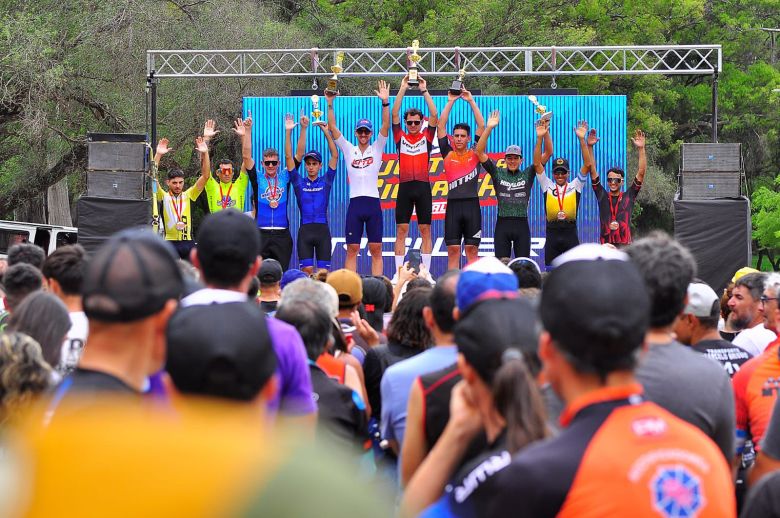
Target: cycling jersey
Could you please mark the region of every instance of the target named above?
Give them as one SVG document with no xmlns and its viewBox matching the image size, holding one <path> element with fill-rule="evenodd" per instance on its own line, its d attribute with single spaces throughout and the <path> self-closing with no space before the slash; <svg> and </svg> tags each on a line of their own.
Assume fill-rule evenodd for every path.
<svg viewBox="0 0 780 518">
<path fill-rule="evenodd" d="M 457 199 L 474 198 L 478 198 L 479 170 L 479 159 L 473 149 L 468 149 L 461 153 L 454 151 L 449 142 L 449 135 L 439 139 L 439 145 L 448 184 L 447 200 Z"/>
<path fill-rule="evenodd" d="M 346 140 L 342 134 L 335 142 L 345 157 L 349 184 L 350 198 L 363 197 L 379 198 L 378 181 L 378 174 L 382 164 L 382 155 L 388 137 L 379 133 L 372 144 L 362 153 L 359 148 Z"/>
<path fill-rule="evenodd" d="M 567 183 L 564 187 L 559 188 L 558 184 L 553 181 L 543 173 L 537 173 L 537 179 L 541 189 L 545 197 L 545 210 L 548 226 L 567 222 L 571 223 L 576 221 L 577 211 L 586 177 L 582 174 L 577 174 L 576 178 L 572 181 Z M 565 218 L 561 219 L 558 216 L 559 212 L 565 213 Z"/>
<path fill-rule="evenodd" d="M 324 176 L 319 176 L 313 181 L 309 179 L 308 175 L 301 175 L 299 172 L 299 166 L 297 164 L 294 169 L 289 172 L 290 181 L 295 193 L 297 203 L 301 216 L 301 224 L 319 223 L 328 224 L 328 207 L 330 194 L 336 174 L 336 170 L 329 168 Z"/>
<path fill-rule="evenodd" d="M 232 208 L 243 212 L 252 211 L 251 197 L 247 195 L 250 182 L 250 175 L 255 176 L 255 166 L 247 171 L 241 170 L 237 178 L 232 182 L 224 183 L 210 175 L 205 187 L 209 209 L 212 214 L 227 208 Z"/>
<path fill-rule="evenodd" d="M 626 192 L 613 196 L 604 189 L 599 178 L 591 183 L 598 203 L 600 220 L 600 235 L 601 243 L 624 244 L 632 243 L 630 222 L 635 200 L 641 188 L 641 183 L 635 178 Z M 613 222 L 617 222 L 617 228 L 610 227 Z"/>
<path fill-rule="evenodd" d="M 492 160 L 481 163 L 492 179 L 498 205 L 498 217 L 527 217 L 530 195 L 535 175 L 533 165 L 524 170 L 511 172 L 505 167 L 496 167 Z"/>
<path fill-rule="evenodd" d="M 780 387 L 780 360 L 777 356 L 780 352 L 780 338 L 768 346 L 762 354 L 747 361 L 732 378 L 736 411 L 736 451 L 738 455 L 742 453 L 748 439 L 752 440 L 756 449 L 760 451 L 760 442 L 769 423 Z"/>
<path fill-rule="evenodd" d="M 256 217 L 258 228 L 285 228 L 289 227 L 287 206 L 289 195 L 290 173 L 284 168 L 279 168 L 274 176 L 268 176 L 264 170 L 256 174 L 257 191 L 256 197 L 257 209 Z"/>
<path fill-rule="evenodd" d="M 392 124 L 393 137 L 398 151 L 399 175 L 399 183 L 418 181 L 428 182 L 430 154 L 437 128 L 429 126 L 415 134 L 409 134 L 402 130 L 400 124 Z"/>
<path fill-rule="evenodd" d="M 158 188 L 157 193 L 157 200 L 162 203 L 163 208 L 162 215 L 162 219 L 165 231 L 165 239 L 169 241 L 187 241 L 193 239 L 191 210 L 191 201 L 195 201 L 199 196 L 200 192 L 194 185 L 183 192 L 175 198 L 171 193 Z M 177 228 L 178 223 L 183 224 L 183 228 Z"/>
</svg>

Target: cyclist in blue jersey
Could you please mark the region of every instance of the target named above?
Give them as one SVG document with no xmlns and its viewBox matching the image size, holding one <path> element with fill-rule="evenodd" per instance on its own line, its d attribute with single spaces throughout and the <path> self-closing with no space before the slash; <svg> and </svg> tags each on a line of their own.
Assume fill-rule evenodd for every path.
<svg viewBox="0 0 780 518">
<path fill-rule="evenodd" d="M 338 148 L 324 122 L 316 124 L 322 131 L 327 140 L 330 154 L 327 171 L 323 177 L 319 175 L 322 168 L 322 157 L 319 151 L 311 150 L 305 154 L 306 136 L 309 120 L 304 114 L 300 119 L 300 132 L 295 155 L 292 152 L 291 134 L 296 125 L 292 116 L 285 117 L 285 158 L 290 182 L 295 192 L 298 206 L 301 216 L 301 223 L 297 240 L 297 250 L 301 269 L 311 275 L 316 264 L 317 268 L 330 269 L 331 253 L 331 236 L 328 224 L 327 214 L 330 192 L 335 178 L 338 159 Z M 305 165 L 305 176 L 300 175 L 298 169 L 302 161 Z"/>
</svg>

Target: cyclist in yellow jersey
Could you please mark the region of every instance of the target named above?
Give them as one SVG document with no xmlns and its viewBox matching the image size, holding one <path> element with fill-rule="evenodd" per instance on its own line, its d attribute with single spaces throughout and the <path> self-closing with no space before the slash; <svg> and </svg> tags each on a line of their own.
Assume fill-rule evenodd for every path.
<svg viewBox="0 0 780 518">
<path fill-rule="evenodd" d="M 162 203 L 162 223 L 165 239 L 172 244 L 182 259 L 187 259 L 194 245 L 191 211 L 191 202 L 196 201 L 205 187 L 210 171 L 202 168 L 200 176 L 194 185 L 184 191 L 184 172 L 180 169 L 176 168 L 169 171 L 165 183 L 168 188 L 167 192 L 157 186 L 156 193 L 156 202 Z M 169 142 L 167 138 L 161 138 L 157 146 L 154 158 L 154 181 L 158 183 L 157 169 L 163 156 L 172 150 L 168 147 Z M 196 149 L 202 154 L 208 154 L 208 148 L 202 137 L 197 137 L 196 142 Z"/>
<path fill-rule="evenodd" d="M 246 120 L 237 119 L 234 123 L 233 132 L 242 139 L 242 167 L 238 174 L 234 173 L 232 161 L 226 159 L 220 160 L 216 177 L 210 174 L 210 162 L 208 151 L 201 153 L 201 169 L 209 171 L 209 175 L 205 187 L 210 212 L 214 213 L 229 208 L 233 208 L 250 215 L 254 218 L 254 203 L 251 196 L 247 196 L 249 185 L 256 176 L 255 163 L 252 157 L 251 130 L 252 123 L 251 112 Z M 204 140 L 207 144 L 218 132 L 213 120 L 208 120 L 204 128 Z"/>
</svg>

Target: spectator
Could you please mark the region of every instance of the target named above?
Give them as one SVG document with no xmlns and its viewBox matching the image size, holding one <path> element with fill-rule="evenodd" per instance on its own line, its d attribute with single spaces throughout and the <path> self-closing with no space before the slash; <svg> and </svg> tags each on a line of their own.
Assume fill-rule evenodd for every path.
<svg viewBox="0 0 780 518">
<path fill-rule="evenodd" d="M 9 318 L 7 330 L 11 332 L 23 333 L 33 338 L 39 345 L 45 361 L 52 367 L 60 364 L 63 342 L 71 326 L 71 322 L 65 304 L 55 296 L 50 293 L 39 291 L 26 297 Z"/>
<path fill-rule="evenodd" d="M 384 332 L 384 313 L 386 305 L 387 290 L 383 282 L 378 277 L 362 277 L 362 288 L 363 294 L 362 299 L 363 305 L 366 315 L 366 320 L 371 327 L 381 336 Z"/>
<path fill-rule="evenodd" d="M 252 277 L 256 275 L 261 265 L 259 236 L 253 221 L 234 209 L 225 209 L 206 217 L 200 225 L 196 247 L 192 257 L 193 263 L 200 271 L 207 287 L 183 299 L 182 306 L 205 305 L 248 301 L 247 292 Z M 288 416 L 300 416 L 308 423 L 314 424 L 316 407 L 311 397 L 312 390 L 305 349 L 299 335 L 292 326 L 271 317 L 266 323 L 277 358 L 277 374 L 279 381 L 279 389 L 269 405 L 271 411 L 279 409 Z"/>
<path fill-rule="evenodd" d="M 350 352 L 363 366 L 369 346 L 358 331 L 354 320 L 360 317 L 356 315 L 362 300 L 363 295 L 362 286 L 362 280 L 353 270 L 340 269 L 330 273 L 327 278 L 327 283 L 335 289 L 339 299 L 339 306 L 338 321 L 347 340 L 351 345 Z M 373 410 L 373 402 L 371 405 Z"/>
<path fill-rule="evenodd" d="M 66 374 L 73 370 L 77 365 L 88 336 L 88 323 L 87 318 L 83 310 L 81 292 L 84 273 L 87 264 L 86 251 L 79 245 L 67 245 L 57 249 L 45 259 L 42 271 L 48 285 L 49 291 L 58 297 L 66 305 L 69 315 L 71 325 L 62 347 L 59 365 L 55 366 L 60 373 Z"/>
<path fill-rule="evenodd" d="M 9 316 L 22 301 L 30 294 L 41 289 L 43 285 L 43 277 L 40 270 L 29 264 L 25 263 L 18 263 L 8 268 L 3 276 L 3 285 L 5 293 L 4 302 L 5 311 L 0 316 L 0 331 L 5 329 Z"/>
<path fill-rule="evenodd" d="M 732 295 L 734 286 L 734 282 L 730 282 L 726 287 L 720 299 L 721 315 L 721 319 L 719 322 L 719 332 L 722 338 L 727 341 L 732 342 L 734 338 L 740 331 L 733 325 L 733 315 L 728 303 Z"/>
<path fill-rule="evenodd" d="M 674 326 L 674 330 L 677 340 L 686 345 L 692 346 L 692 349 L 720 362 L 731 378 L 750 357 L 746 351 L 721 338 L 717 328 L 720 314 L 720 302 L 718 296 L 706 283 L 694 282 L 688 285 L 687 296 L 687 304 Z"/>
<path fill-rule="evenodd" d="M 7 256 L 8 267 L 18 264 L 28 264 L 41 271 L 45 260 L 45 251 L 40 246 L 30 243 L 20 243 L 10 247 Z"/>
<path fill-rule="evenodd" d="M 21 333 L 2 333 L 0 337 L 0 430 L 16 420 L 20 413 L 28 407 L 30 403 L 47 390 L 51 384 L 53 371 L 43 358 L 39 344 L 33 338 Z"/>
<path fill-rule="evenodd" d="M 762 273 L 751 273 L 741 277 L 737 280 L 728 304 L 733 314 L 732 321 L 736 328 L 741 330 L 737 336 L 732 340 L 733 344 L 745 350 L 752 356 L 758 356 L 768 345 L 776 339 L 776 334 L 764 327 L 764 317 L 760 299 L 763 294 L 766 275 Z"/>
<path fill-rule="evenodd" d="M 299 279 L 309 279 L 310 277 L 304 272 L 300 270 L 296 269 L 287 269 L 282 276 L 281 280 L 280 285 L 281 290 L 283 291 L 287 285 Z"/>
<path fill-rule="evenodd" d="M 499 465 L 530 443 L 544 438 L 547 434 L 543 402 L 524 360 L 527 351 L 535 355 L 538 339 L 535 311 L 527 301 L 500 299 L 477 304 L 460 319 L 455 327 L 455 339 L 458 349 L 458 364 L 464 379 L 453 389 L 453 412 L 441 437 L 415 474 L 404 498 L 405 511 L 420 511 L 444 495 L 438 506 L 451 510 L 461 504 L 470 506 L 461 488 L 471 484 L 471 480 L 482 476 L 486 465 Z M 489 442 L 476 458 L 471 460 L 453 477 L 460 461 L 470 442 L 484 431 Z M 470 495 L 479 499 L 478 488 Z"/>
<path fill-rule="evenodd" d="M 261 308 L 266 314 L 270 314 L 276 311 L 281 292 L 281 281 L 283 274 L 283 270 L 281 264 L 275 259 L 268 258 L 263 261 L 257 276 L 260 281 L 259 299 Z"/>
<path fill-rule="evenodd" d="M 773 472 L 758 483 L 750 492 L 745 506 L 740 514 L 740 518 L 780 518 L 780 501 L 777 497 L 780 492 L 780 473 Z"/>
<path fill-rule="evenodd" d="M 518 257 L 509 262 L 507 266 L 514 273 L 518 280 L 518 285 L 519 289 L 534 288 L 541 289 L 541 272 L 539 267 L 536 262 L 529 258 L 525 257 Z"/>
</svg>

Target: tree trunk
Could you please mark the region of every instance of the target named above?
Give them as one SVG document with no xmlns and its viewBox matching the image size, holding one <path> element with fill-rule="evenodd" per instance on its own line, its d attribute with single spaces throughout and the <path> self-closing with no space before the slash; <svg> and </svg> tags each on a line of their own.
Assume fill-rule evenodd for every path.
<svg viewBox="0 0 780 518">
<path fill-rule="evenodd" d="M 52 225 L 73 226 L 72 221 L 68 191 L 67 176 L 63 178 L 47 189 L 48 223 Z"/>
<path fill-rule="evenodd" d="M 41 194 L 30 199 L 21 202 L 14 211 L 14 220 L 17 221 L 35 223 L 46 223 L 45 214 L 44 199 Z"/>
</svg>

